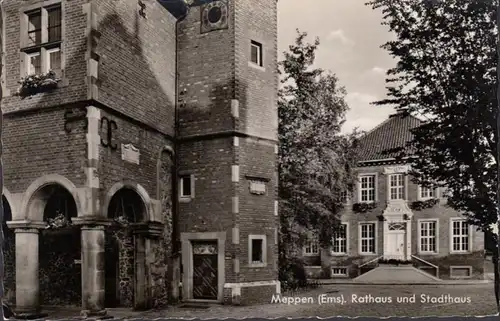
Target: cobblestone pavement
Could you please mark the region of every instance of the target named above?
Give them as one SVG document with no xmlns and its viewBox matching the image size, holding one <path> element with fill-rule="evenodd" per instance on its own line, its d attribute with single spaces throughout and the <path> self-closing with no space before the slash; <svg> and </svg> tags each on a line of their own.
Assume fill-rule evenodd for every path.
<svg viewBox="0 0 500 321">
<path fill-rule="evenodd" d="M 231 306 L 213 306 L 207 309 L 180 308 L 176 307 L 161 311 L 133 312 L 122 310 L 110 310 L 110 314 L 116 318 L 132 320 L 138 318 L 150 320 L 168 318 L 199 318 L 203 319 L 216 318 L 246 318 L 250 317 L 263 318 L 290 317 L 307 317 L 316 316 L 321 317 L 344 316 L 378 316 L 382 317 L 395 316 L 468 316 L 491 315 L 497 313 L 492 284 L 480 284 L 476 285 L 435 285 L 431 286 L 399 285 L 325 285 L 318 289 L 292 297 L 295 300 L 309 301 L 296 304 L 276 303 L 254 306 L 235 307 Z M 345 303 L 334 303 L 318 304 L 320 294 L 332 298 L 343 298 Z M 415 302 L 397 302 L 397 297 L 410 297 L 415 294 Z M 449 302 L 450 298 L 457 300 L 464 300 L 464 303 Z M 55 315 L 51 314 L 50 320 L 63 319 Z M 422 295 L 427 301 L 422 303 Z M 363 297 L 367 301 L 363 304 Z M 365 297 L 371 295 L 371 299 Z M 392 302 L 388 303 L 388 297 Z"/>
</svg>

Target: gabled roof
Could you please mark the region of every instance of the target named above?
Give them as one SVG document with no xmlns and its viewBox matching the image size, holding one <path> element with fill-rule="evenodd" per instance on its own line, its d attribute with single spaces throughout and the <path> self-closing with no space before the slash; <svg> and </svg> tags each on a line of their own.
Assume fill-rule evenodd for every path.
<svg viewBox="0 0 500 321">
<path fill-rule="evenodd" d="M 396 113 L 370 131 L 360 138 L 359 145 L 359 161 L 362 162 L 378 160 L 385 160 L 397 157 L 399 153 L 384 153 L 384 151 L 390 150 L 396 148 L 401 148 L 406 146 L 406 143 L 412 140 L 413 136 L 410 130 L 421 125 L 422 121 L 413 116 L 401 113 Z"/>
</svg>

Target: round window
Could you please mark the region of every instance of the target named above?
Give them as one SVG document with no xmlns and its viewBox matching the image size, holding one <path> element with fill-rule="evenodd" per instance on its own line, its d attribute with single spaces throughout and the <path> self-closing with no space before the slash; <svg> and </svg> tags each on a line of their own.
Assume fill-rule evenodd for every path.
<svg viewBox="0 0 500 321">
<path fill-rule="evenodd" d="M 220 7 L 216 6 L 213 6 L 208 12 L 208 21 L 212 24 L 219 22 L 222 16 L 222 11 Z"/>
</svg>

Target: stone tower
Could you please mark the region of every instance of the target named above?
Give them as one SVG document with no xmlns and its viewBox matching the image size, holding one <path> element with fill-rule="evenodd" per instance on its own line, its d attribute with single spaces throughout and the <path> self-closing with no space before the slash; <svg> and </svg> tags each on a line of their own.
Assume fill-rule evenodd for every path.
<svg viewBox="0 0 500 321">
<path fill-rule="evenodd" d="M 179 225 L 182 265 L 183 299 L 202 299 L 233 303 L 270 302 L 271 296 L 279 291 L 277 256 L 278 217 L 277 208 L 277 101 L 278 77 L 276 70 L 277 56 L 277 0 L 219 0 L 193 7 L 178 25 L 177 38 L 179 107 L 178 112 Z"/>
</svg>

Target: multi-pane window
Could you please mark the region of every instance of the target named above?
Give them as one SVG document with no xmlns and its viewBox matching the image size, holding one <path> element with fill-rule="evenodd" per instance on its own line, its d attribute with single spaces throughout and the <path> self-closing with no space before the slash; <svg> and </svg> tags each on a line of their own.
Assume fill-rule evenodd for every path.
<svg viewBox="0 0 500 321">
<path fill-rule="evenodd" d="M 332 246 L 332 253 L 337 254 L 347 254 L 347 224 L 340 224 L 337 228 L 333 235 Z"/>
<path fill-rule="evenodd" d="M 421 187 L 420 190 L 420 199 L 426 199 L 435 198 L 436 196 L 437 189 L 433 187 Z"/>
<path fill-rule="evenodd" d="M 405 187 L 405 176 L 402 174 L 392 174 L 389 179 L 390 181 L 390 192 L 389 190 L 390 196 L 390 200 L 402 200 L 404 199 Z"/>
<path fill-rule="evenodd" d="M 436 231 L 437 221 L 421 221 L 420 224 L 420 252 L 436 253 L 437 251 L 436 243 L 437 235 L 437 229 Z"/>
<path fill-rule="evenodd" d="M 455 252 L 465 252 L 469 251 L 470 244 L 469 225 L 465 220 L 451 220 L 452 228 L 452 250 Z"/>
<path fill-rule="evenodd" d="M 368 253 L 372 254 L 376 253 L 375 244 L 375 224 L 373 223 L 364 223 L 360 225 L 360 249 L 361 253 Z"/>
<path fill-rule="evenodd" d="M 47 72 L 51 70 L 55 72 L 57 76 L 61 76 L 62 66 L 61 52 L 62 30 L 62 25 L 61 4 L 45 7 L 43 7 L 33 11 L 25 12 L 25 19 L 26 23 L 25 34 L 22 35 L 23 39 L 23 45 L 21 49 L 26 55 L 26 62 L 25 71 L 26 75 L 33 75 Z"/>
<path fill-rule="evenodd" d="M 375 184 L 376 180 L 376 176 L 374 175 L 364 175 L 360 177 L 360 201 L 363 202 L 375 202 L 376 188 Z"/>
<path fill-rule="evenodd" d="M 307 255 L 315 255 L 319 254 L 319 245 L 316 239 L 312 239 L 307 241 L 304 247 L 304 253 Z"/>
<path fill-rule="evenodd" d="M 262 44 L 255 41 L 251 41 L 251 53 L 250 51 L 251 57 L 251 62 L 259 66 L 263 66 L 263 61 L 262 48 Z"/>
</svg>

